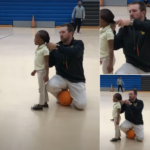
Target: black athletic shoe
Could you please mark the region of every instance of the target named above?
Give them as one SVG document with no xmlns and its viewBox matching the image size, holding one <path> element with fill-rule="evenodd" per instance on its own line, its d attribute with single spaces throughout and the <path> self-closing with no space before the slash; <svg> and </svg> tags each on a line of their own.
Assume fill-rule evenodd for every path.
<svg viewBox="0 0 150 150">
<path fill-rule="evenodd" d="M 48 108 L 49 106 L 46 102 L 43 106 L 42 104 L 43 107 Z"/>
<path fill-rule="evenodd" d="M 114 138 L 109 141 L 113 142 L 117 142 L 119 140 L 115 138 Z"/>
<path fill-rule="evenodd" d="M 43 110 L 43 106 L 38 104 L 37 104 L 32 107 L 30 108 L 33 110 L 39 111 Z"/>
</svg>

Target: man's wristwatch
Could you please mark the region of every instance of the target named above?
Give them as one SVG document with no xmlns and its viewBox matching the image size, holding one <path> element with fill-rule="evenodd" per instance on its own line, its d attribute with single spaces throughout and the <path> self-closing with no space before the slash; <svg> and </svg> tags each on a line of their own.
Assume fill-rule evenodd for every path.
<svg viewBox="0 0 150 150">
<path fill-rule="evenodd" d="M 134 20 L 131 20 L 130 22 L 130 26 L 134 26 L 133 25 Z"/>
</svg>

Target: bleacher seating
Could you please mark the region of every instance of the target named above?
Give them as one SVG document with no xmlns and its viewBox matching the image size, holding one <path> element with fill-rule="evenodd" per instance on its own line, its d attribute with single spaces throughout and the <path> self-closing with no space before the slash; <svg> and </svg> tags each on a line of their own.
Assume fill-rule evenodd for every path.
<svg viewBox="0 0 150 150">
<path fill-rule="evenodd" d="M 141 75 L 121 75 L 121 77 L 125 84 L 123 87 L 125 87 L 125 90 L 129 90 L 134 88 L 135 86 L 140 92 L 141 88 Z M 119 75 L 101 75 L 100 78 L 100 87 L 105 88 L 110 88 L 111 86 L 112 83 L 113 88 L 117 88 L 118 87 L 117 84 L 117 80 L 119 77 Z"/>
<path fill-rule="evenodd" d="M 35 21 L 55 21 L 56 25 L 60 25 L 64 23 L 69 23 L 71 20 L 71 16 L 73 9 L 77 4 L 78 1 L 76 0 L 0 0 L 0 25 L 12 25 L 13 23 L 13 21 L 31 21 L 32 19 L 32 15 L 36 16 L 35 17 Z"/>
</svg>

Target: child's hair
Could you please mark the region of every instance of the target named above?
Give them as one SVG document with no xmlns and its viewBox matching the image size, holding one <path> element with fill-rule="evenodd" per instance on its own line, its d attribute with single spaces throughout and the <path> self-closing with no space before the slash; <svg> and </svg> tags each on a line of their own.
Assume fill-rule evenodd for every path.
<svg viewBox="0 0 150 150">
<path fill-rule="evenodd" d="M 115 95 L 114 93 L 114 97 L 116 97 L 119 101 L 122 100 L 122 97 L 120 93 L 116 93 Z"/>
<path fill-rule="evenodd" d="M 115 23 L 114 18 L 114 14 L 108 9 L 101 9 L 100 12 L 100 17 L 106 22 L 110 24 L 113 23 Z"/>
<path fill-rule="evenodd" d="M 50 37 L 47 31 L 43 30 L 39 30 L 41 31 L 38 31 L 40 37 L 44 42 L 49 43 L 50 39 Z"/>
</svg>

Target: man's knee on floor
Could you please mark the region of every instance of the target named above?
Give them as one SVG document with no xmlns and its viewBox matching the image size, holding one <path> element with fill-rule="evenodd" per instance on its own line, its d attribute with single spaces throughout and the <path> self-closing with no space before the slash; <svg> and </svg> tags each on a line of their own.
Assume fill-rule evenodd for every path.
<svg viewBox="0 0 150 150">
<path fill-rule="evenodd" d="M 144 139 L 144 137 L 142 136 L 136 136 L 136 140 L 140 142 L 142 142 Z"/>
<path fill-rule="evenodd" d="M 74 104 L 76 108 L 80 110 L 84 110 L 86 106 L 86 102 L 78 102 L 80 103 L 76 103 Z"/>
</svg>

